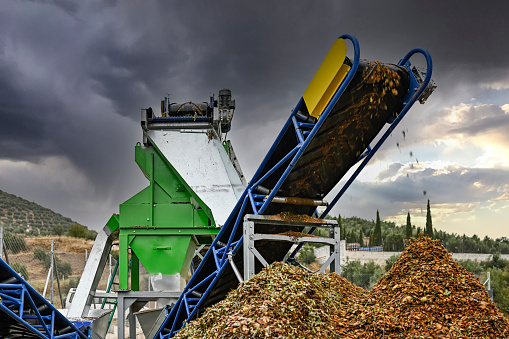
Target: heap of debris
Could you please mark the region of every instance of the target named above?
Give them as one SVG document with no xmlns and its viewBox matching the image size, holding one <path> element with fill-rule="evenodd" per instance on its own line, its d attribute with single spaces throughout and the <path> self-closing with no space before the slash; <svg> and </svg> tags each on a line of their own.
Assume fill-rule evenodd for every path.
<svg viewBox="0 0 509 339">
<path fill-rule="evenodd" d="M 335 329 L 331 324 L 336 323 L 338 313 L 342 310 L 349 309 L 352 303 L 364 297 L 367 293 L 362 289 L 352 284 L 343 278 L 333 273 L 327 274 L 311 274 L 302 269 L 282 263 L 273 263 L 235 290 L 229 293 L 225 299 L 208 309 L 196 320 L 190 323 L 176 335 L 176 338 L 326 338 L 335 337 Z"/>
<path fill-rule="evenodd" d="M 487 292 L 475 276 L 458 265 L 439 241 L 428 238 L 420 238 L 412 241 L 389 271 L 382 277 L 369 294 L 336 274 L 311 274 L 299 268 L 280 263 L 274 263 L 228 294 L 224 300 L 207 309 L 201 317 L 190 323 L 177 334 L 176 338 L 505 338 L 509 337 L 509 323 L 489 298 Z"/>
<path fill-rule="evenodd" d="M 421 238 L 411 242 L 393 266 L 376 284 L 362 307 L 351 311 L 349 321 L 343 321 L 337 332 L 341 337 L 354 338 L 376 337 L 393 338 L 502 338 L 509 337 L 509 324 L 491 300 L 486 290 L 473 274 L 467 271 L 451 258 L 449 254 L 439 241 L 428 238 Z"/>
</svg>

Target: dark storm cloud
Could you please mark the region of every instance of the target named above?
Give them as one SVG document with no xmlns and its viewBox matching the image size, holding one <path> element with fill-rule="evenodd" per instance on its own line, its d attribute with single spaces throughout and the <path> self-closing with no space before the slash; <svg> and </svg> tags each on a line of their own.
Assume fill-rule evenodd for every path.
<svg viewBox="0 0 509 339">
<path fill-rule="evenodd" d="M 51 121 L 56 119 L 56 115 L 66 115 L 61 111 L 57 102 L 51 100 L 51 92 L 49 98 L 45 96 L 44 89 L 41 89 L 39 93 L 34 93 L 31 89 L 18 85 L 15 80 L 20 76 L 15 70 L 9 69 L 3 65 L 0 65 L 0 79 L 3 79 L 0 88 L 1 122 L 0 127 L 0 157 L 6 159 L 18 160 L 23 159 L 29 159 L 36 162 L 44 155 L 51 155 L 55 152 L 52 145 L 53 140 L 50 128 Z"/>
<path fill-rule="evenodd" d="M 239 106 L 245 113 L 237 115 L 238 123 L 251 123 L 264 119 L 274 120 L 275 113 L 290 110 L 296 103 L 335 38 L 341 33 L 352 33 L 360 39 L 362 57 L 395 63 L 412 47 L 425 47 L 431 52 L 435 61 L 435 77 L 441 89 L 451 86 L 456 82 L 469 80 L 484 81 L 495 80 L 503 75 L 508 63 L 503 50 L 509 48 L 501 43 L 509 32 L 501 17 L 502 8 L 508 6 L 502 1 L 490 6 L 475 2 L 465 2 L 458 6 L 454 3 L 434 1 L 423 3 L 413 2 L 402 5 L 401 1 L 341 3 L 312 3 L 308 2 L 276 3 L 263 1 L 254 3 L 208 2 L 197 4 L 186 2 L 147 3 L 144 7 L 119 3 L 110 10 L 111 16 L 106 18 L 82 9 L 81 19 L 90 22 L 97 16 L 105 22 L 91 39 L 85 58 L 85 73 L 97 82 L 95 90 L 111 100 L 119 114 L 137 118 L 132 112 L 133 107 L 155 105 L 167 90 L 175 101 L 206 101 L 209 93 L 224 87 L 231 88 Z M 434 96 L 440 96 L 440 90 Z"/>
<path fill-rule="evenodd" d="M 130 188 L 125 184 L 135 172 L 131 157 L 133 143 L 138 139 L 140 108 L 151 106 L 157 108 L 164 94 L 169 91 L 172 101 L 206 101 L 209 95 L 225 87 L 230 88 L 237 103 L 234 125 L 256 133 L 260 128 L 275 130 L 255 140 L 264 145 L 256 149 L 268 149 L 279 128 L 274 123 L 285 119 L 302 94 L 333 42 L 341 34 L 350 33 L 358 37 L 361 47 L 361 57 L 395 63 L 409 50 L 415 47 L 427 48 L 435 60 L 434 77 L 440 87 L 430 100 L 447 98 L 447 91 L 460 82 L 497 82 L 508 72 L 508 45 L 503 43 L 509 33 L 504 16 L 509 5 L 503 1 L 486 3 L 468 1 L 459 3 L 442 1 L 415 2 L 397 1 L 316 2 L 304 1 L 281 2 L 265 1 L 250 2 L 210 1 L 195 2 L 161 1 L 128 2 L 122 1 L 82 1 L 62 0 L 26 2 L 3 0 L 0 9 L 0 115 L 0 159 L 24 160 L 36 163 L 46 156 L 63 156 L 82 171 L 96 189 L 96 198 L 124 195 Z M 239 158 L 264 156 L 251 154 L 252 146 L 245 137 L 232 133 Z M 254 173 L 253 164 L 244 172 Z M 120 195 L 114 188 L 119 186 L 124 190 Z M 492 124 L 500 123 L 499 118 L 492 118 Z"/>
<path fill-rule="evenodd" d="M 197 7 L 185 2 L 157 6 L 157 10 L 141 9 L 122 15 L 124 8 L 117 8 L 112 15 L 119 18 L 114 24 L 106 25 L 87 53 L 86 73 L 98 83 L 97 89 L 114 103 L 119 114 L 126 115 L 132 107 L 155 103 L 167 90 L 172 94 L 172 100 L 183 102 L 188 100 L 205 101 L 210 93 L 225 87 L 231 88 L 238 103 L 246 113 L 237 117 L 244 124 L 264 118 L 273 119 L 273 111 L 288 110 L 295 104 L 326 51 L 315 43 L 322 39 L 312 39 L 313 32 L 319 36 L 315 24 L 324 7 L 308 4 L 298 6 L 251 4 L 225 3 L 221 4 L 206 2 Z M 309 69 L 305 68 L 307 55 L 319 54 Z M 295 18 L 307 18 L 306 24 L 298 23 Z M 327 44 L 328 49 L 333 38 L 337 34 L 330 34 Z"/>
<path fill-rule="evenodd" d="M 433 199 L 435 203 L 467 203 L 483 201 L 496 198 L 502 195 L 503 191 L 497 191 L 497 188 L 503 186 L 509 179 L 509 171 L 497 169 L 492 169 L 466 168 L 458 166 L 449 166 L 439 171 L 429 168 L 425 168 L 416 173 L 409 174 L 409 177 L 401 176 L 393 181 L 376 185 L 377 189 L 375 195 L 378 199 L 387 199 L 394 202 L 409 202 L 422 200 L 423 192 L 426 191 L 426 197 Z M 479 189 L 474 183 L 478 183 L 484 189 Z"/>
</svg>

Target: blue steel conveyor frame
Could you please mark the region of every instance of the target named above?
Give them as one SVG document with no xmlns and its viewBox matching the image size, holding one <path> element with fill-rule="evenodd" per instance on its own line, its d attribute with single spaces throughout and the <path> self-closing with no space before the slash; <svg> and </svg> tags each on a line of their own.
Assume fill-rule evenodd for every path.
<svg viewBox="0 0 509 339">
<path fill-rule="evenodd" d="M 36 338 L 59 339 L 63 338 L 76 339 L 85 339 L 88 337 L 80 331 L 51 304 L 45 299 L 9 266 L 6 262 L 0 259 L 0 338 Z"/>
<path fill-rule="evenodd" d="M 368 146 L 364 153 L 359 157 L 358 162 L 362 162 L 342 187 L 338 193 L 324 211 L 319 217 L 323 219 L 329 213 L 345 192 L 350 186 L 362 170 L 367 164 L 376 152 L 390 135 L 412 106 L 421 96 L 431 80 L 432 70 L 432 60 L 428 51 L 420 48 L 416 48 L 407 53 L 405 57 L 398 62 L 397 66 L 405 66 L 413 76 L 409 59 L 415 54 L 420 53 L 425 57 L 427 65 L 427 71 L 426 76 L 423 82 L 420 86 L 414 76 L 411 77 L 410 89 L 403 100 L 404 107 L 399 114 L 376 144 L 372 147 Z M 292 261 L 304 244 L 300 243 L 291 254 L 286 261 Z M 315 231 L 316 227 L 312 227 L 308 233 L 311 234 Z"/>
<path fill-rule="evenodd" d="M 323 112 L 315 123 L 304 122 L 297 113 L 305 105 L 302 98 L 292 112 L 289 118 L 227 220 L 185 288 L 177 302 L 173 307 L 157 333 L 156 338 L 170 338 L 188 322 L 196 317 L 200 307 L 206 307 L 216 301 L 216 296 L 213 301 L 208 300 L 210 294 L 222 286 L 217 285 L 226 269 L 229 261 L 228 257 L 234 256 L 239 250 L 243 242 L 242 231 L 238 229 L 243 220 L 245 214 L 262 214 L 266 212 L 281 186 L 326 119 L 354 76 L 358 67 L 360 55 L 359 45 L 356 38 L 351 35 L 342 35 L 340 39 L 350 40 L 354 48 L 354 59 L 350 71 Z M 359 167 L 320 217 L 321 219 L 326 215 L 385 140 L 413 104 L 419 98 L 430 82 L 432 69 L 431 57 L 427 51 L 420 49 L 415 49 L 408 53 L 397 65 L 407 67 L 411 78 L 409 91 L 403 100 L 404 106 L 388 130 L 374 147 L 370 147 L 359 157 L 358 162 L 363 161 Z M 295 129 L 297 144 L 272 167 L 267 171 L 266 166 L 283 137 L 291 127 Z M 420 85 L 410 68 L 409 58 L 416 53 L 424 54 L 427 64 L 427 71 L 425 79 Z M 272 174 L 281 172 L 282 167 L 284 171 L 267 195 L 255 193 L 257 188 L 261 187 L 265 180 Z"/>
</svg>

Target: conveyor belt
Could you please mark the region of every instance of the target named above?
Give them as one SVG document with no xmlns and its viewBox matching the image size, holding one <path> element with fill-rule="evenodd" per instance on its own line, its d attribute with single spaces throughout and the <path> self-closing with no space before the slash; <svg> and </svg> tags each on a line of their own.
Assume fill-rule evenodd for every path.
<svg viewBox="0 0 509 339">
<path fill-rule="evenodd" d="M 201 314 L 205 308 L 223 299 L 228 292 L 237 287 L 238 281 L 231 266 L 227 261 L 227 253 L 232 252 L 234 261 L 239 270 L 243 270 L 242 255 L 234 255 L 242 249 L 242 221 L 245 214 L 277 214 L 283 212 L 312 215 L 317 207 L 292 204 L 270 203 L 275 195 L 294 198 L 321 199 L 327 195 L 352 166 L 370 151 L 369 145 L 388 121 L 393 120 L 397 123 L 420 95 L 430 80 L 432 60 L 427 58 L 429 75 L 422 85 L 416 82 L 408 61 L 409 53 L 399 65 L 389 65 L 359 60 L 358 44 L 354 37 L 343 36 L 355 45 L 355 57 L 353 61 L 345 60 L 351 67 L 350 72 L 318 120 L 309 116 L 304 99 L 300 100 L 239 201 L 176 304 L 163 324 L 158 335 L 162 338 L 170 337 L 188 321 Z M 256 248 L 269 263 L 282 260 L 292 244 L 270 242 L 270 246 L 259 243 Z M 258 231 L 264 233 L 278 233 L 286 231 L 280 228 L 273 229 L 268 225 Z"/>
<path fill-rule="evenodd" d="M 83 339 L 88 338 L 70 322 L 52 305 L 47 301 L 22 278 L 6 263 L 0 259 L 0 338 L 79 338 Z"/>
</svg>

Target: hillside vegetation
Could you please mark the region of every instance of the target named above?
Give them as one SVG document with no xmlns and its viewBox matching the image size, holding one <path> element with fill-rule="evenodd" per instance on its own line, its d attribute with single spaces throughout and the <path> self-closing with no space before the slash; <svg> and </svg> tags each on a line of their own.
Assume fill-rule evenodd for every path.
<svg viewBox="0 0 509 339">
<path fill-rule="evenodd" d="M 41 235 L 56 234 L 62 234 L 66 233 L 74 222 L 71 218 L 65 217 L 57 213 L 34 202 L 29 201 L 17 196 L 0 190 L 0 223 L 4 225 L 4 230 L 13 233 L 27 233 L 34 236 Z"/>
</svg>

